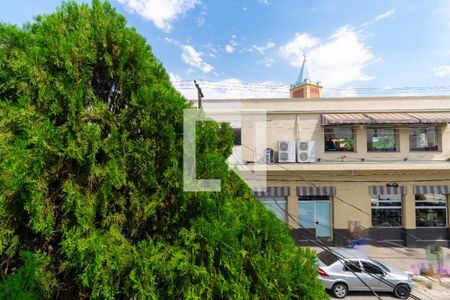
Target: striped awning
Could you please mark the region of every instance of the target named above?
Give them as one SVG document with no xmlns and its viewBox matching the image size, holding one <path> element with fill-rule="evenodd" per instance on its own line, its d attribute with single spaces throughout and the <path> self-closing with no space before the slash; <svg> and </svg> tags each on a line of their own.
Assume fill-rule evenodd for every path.
<svg viewBox="0 0 450 300">
<path fill-rule="evenodd" d="M 418 185 L 419 186 L 414 186 L 414 193 L 417 194 L 442 194 L 446 195 L 449 194 L 449 186 L 443 185 L 428 186 Z"/>
<path fill-rule="evenodd" d="M 418 119 L 420 123 L 427 124 L 441 124 L 450 123 L 450 112 L 443 112 L 441 113 L 409 113 L 407 114 L 411 116 Z"/>
<path fill-rule="evenodd" d="M 373 121 L 370 123 L 375 124 L 410 124 L 419 123 L 419 119 L 416 118 L 406 113 L 375 113 L 371 114 L 366 114 L 364 115 L 368 117 Z"/>
<path fill-rule="evenodd" d="M 430 113 L 352 113 L 322 114 L 322 126 L 339 125 L 366 124 L 370 125 L 383 124 L 441 124 L 450 123 L 450 112 L 432 112 Z"/>
<path fill-rule="evenodd" d="M 395 187 L 379 186 L 369 186 L 369 194 L 372 195 L 376 196 L 381 195 L 405 195 L 406 193 L 406 187 L 404 186 Z"/>
<path fill-rule="evenodd" d="M 253 195 L 259 197 L 286 197 L 290 195 L 290 187 L 285 187 L 268 187 L 264 190 L 263 191 L 257 190 L 253 191 Z"/>
<path fill-rule="evenodd" d="M 363 114 L 322 114 L 322 124 L 323 126 L 332 125 L 338 125 L 359 124 L 366 124 L 370 123 L 371 119 L 370 119 Z"/>
<path fill-rule="evenodd" d="M 317 187 L 307 186 L 300 186 L 296 188 L 297 195 L 300 196 L 332 196 L 336 195 L 336 188 L 332 186 Z"/>
</svg>

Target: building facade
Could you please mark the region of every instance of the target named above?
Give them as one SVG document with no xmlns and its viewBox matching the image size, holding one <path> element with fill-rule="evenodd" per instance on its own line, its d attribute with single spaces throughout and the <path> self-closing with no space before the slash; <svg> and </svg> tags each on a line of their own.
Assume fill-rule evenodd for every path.
<svg viewBox="0 0 450 300">
<path fill-rule="evenodd" d="M 345 245 L 360 238 L 377 245 L 390 246 L 418 246 L 439 245 L 450 246 L 450 215 L 448 211 L 450 198 L 450 97 L 445 96 L 348 98 L 323 98 L 319 81 L 311 84 L 305 60 L 297 82 L 290 89 L 291 98 L 280 99 L 204 99 L 203 104 L 206 112 L 220 120 L 220 115 L 239 113 L 243 118 L 233 125 L 239 141 L 235 147 L 234 160 L 240 162 L 244 173 L 253 174 L 258 171 L 266 171 L 267 189 L 254 191 L 255 195 L 284 222 L 289 226 L 296 241 L 300 244 L 310 244 L 312 240 L 319 239 L 332 245 Z M 253 111 L 265 112 L 266 118 L 264 143 L 258 143 L 260 136 L 255 136 L 256 123 L 245 121 L 243 116 Z M 224 106 L 237 108 L 228 112 L 218 113 Z"/>
</svg>

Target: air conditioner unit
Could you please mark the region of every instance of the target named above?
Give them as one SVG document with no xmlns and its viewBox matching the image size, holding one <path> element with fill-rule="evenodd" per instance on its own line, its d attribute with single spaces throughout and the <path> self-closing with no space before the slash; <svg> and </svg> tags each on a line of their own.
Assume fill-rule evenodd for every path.
<svg viewBox="0 0 450 300">
<path fill-rule="evenodd" d="M 361 227 L 361 221 L 357 220 L 359 221 L 352 220 L 350 221 L 349 222 L 349 230 L 350 232 L 354 232 L 360 229 Z"/>
<path fill-rule="evenodd" d="M 302 163 L 309 162 L 307 163 L 316 162 L 316 158 L 315 141 L 297 141 L 297 162 Z"/>
<path fill-rule="evenodd" d="M 296 161 L 295 150 L 295 141 L 279 141 L 278 144 L 278 162 L 281 163 L 289 163 L 294 162 Z"/>
<path fill-rule="evenodd" d="M 274 163 L 274 150 L 271 148 L 266 148 L 264 151 L 264 162 L 267 164 Z"/>
</svg>

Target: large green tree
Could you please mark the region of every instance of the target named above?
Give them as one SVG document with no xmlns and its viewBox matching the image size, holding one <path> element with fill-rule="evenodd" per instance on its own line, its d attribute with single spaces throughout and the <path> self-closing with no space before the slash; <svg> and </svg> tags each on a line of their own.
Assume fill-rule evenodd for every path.
<svg viewBox="0 0 450 300">
<path fill-rule="evenodd" d="M 200 178 L 221 178 L 222 192 L 183 192 L 182 163 L 183 109 L 191 107 L 173 87 L 162 65 L 153 55 L 144 38 L 126 25 L 126 20 L 107 3 L 93 1 L 92 6 L 67 1 L 53 14 L 36 17 L 34 21 L 20 28 L 4 24 L 0 26 L 0 298 L 17 299 L 56 298 L 65 299 L 106 298 L 110 299 L 209 298 L 295 298 L 312 299 L 327 298 L 317 279 L 313 252 L 295 246 L 285 225 L 253 198 L 247 186 L 227 167 L 225 160 L 230 155 L 233 137 L 230 128 L 210 121 L 198 124 L 197 138 L 198 160 L 197 168 Z"/>
</svg>

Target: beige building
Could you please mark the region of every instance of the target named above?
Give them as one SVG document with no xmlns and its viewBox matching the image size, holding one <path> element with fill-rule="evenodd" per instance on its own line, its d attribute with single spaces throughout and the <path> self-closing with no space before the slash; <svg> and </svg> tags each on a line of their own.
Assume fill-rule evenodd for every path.
<svg viewBox="0 0 450 300">
<path fill-rule="evenodd" d="M 234 160 L 242 163 L 248 173 L 266 170 L 267 190 L 255 190 L 255 195 L 282 220 L 288 224 L 299 244 L 308 243 L 313 237 L 337 245 L 344 245 L 361 237 L 374 244 L 392 246 L 399 244 L 408 246 L 449 245 L 450 235 L 449 227 L 450 153 L 450 97 L 435 96 L 423 97 L 326 98 L 322 98 L 321 83 L 310 83 L 305 61 L 298 79 L 290 89 L 291 99 L 203 99 L 203 106 L 208 114 L 208 108 L 215 109 L 210 114 L 219 119 L 228 114 L 241 117 L 240 121 L 232 122 L 239 139 L 235 148 Z M 255 135 L 255 127 L 263 125 L 245 120 L 245 116 L 253 111 L 266 113 L 265 137 Z M 225 108 L 234 107 L 231 111 Z"/>
</svg>

